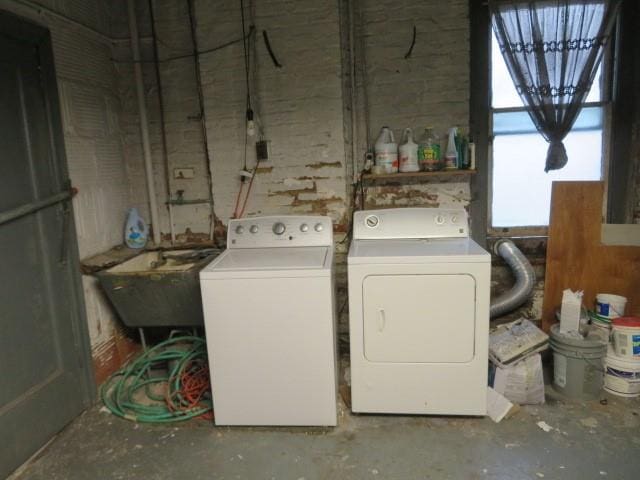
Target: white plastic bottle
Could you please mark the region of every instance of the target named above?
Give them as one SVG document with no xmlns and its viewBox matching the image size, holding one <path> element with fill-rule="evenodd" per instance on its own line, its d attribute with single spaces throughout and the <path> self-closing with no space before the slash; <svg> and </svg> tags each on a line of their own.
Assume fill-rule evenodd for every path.
<svg viewBox="0 0 640 480">
<path fill-rule="evenodd" d="M 420 170 L 420 167 L 418 161 L 418 144 L 415 143 L 413 139 L 413 133 L 411 128 L 407 128 L 404 130 L 403 141 L 399 148 L 399 172 L 416 172 Z"/>
<path fill-rule="evenodd" d="M 393 132 L 388 127 L 384 126 L 381 130 L 380 134 L 375 144 L 375 165 L 383 168 L 384 173 L 396 173 L 398 170 L 398 146 L 394 138 Z"/>
<path fill-rule="evenodd" d="M 147 225 L 139 214 L 136 208 L 132 208 L 128 211 L 127 220 L 125 226 L 124 238 L 126 245 L 130 248 L 137 249 L 144 248 L 148 239 L 148 227 Z"/>
<path fill-rule="evenodd" d="M 455 139 L 457 132 L 457 127 L 453 127 L 449 130 L 448 137 L 448 143 L 447 148 L 445 154 L 445 169 L 454 169 L 458 168 L 458 153 L 456 148 Z"/>
</svg>

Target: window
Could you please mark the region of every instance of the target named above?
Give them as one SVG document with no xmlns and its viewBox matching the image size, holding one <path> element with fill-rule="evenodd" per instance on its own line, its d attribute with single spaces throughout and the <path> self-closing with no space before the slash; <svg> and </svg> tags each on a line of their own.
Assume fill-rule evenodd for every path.
<svg viewBox="0 0 640 480">
<path fill-rule="evenodd" d="M 605 112 L 603 100 L 602 64 L 581 112 L 572 130 L 564 142 L 570 162 L 563 168 L 545 173 L 544 168 L 548 144 L 536 129 L 516 91 L 500 51 L 496 38 L 492 34 L 491 70 L 492 106 L 491 111 L 492 141 L 492 172 L 490 196 L 490 226 L 495 229 L 519 227 L 548 227 L 552 182 L 559 180 L 601 180 L 604 176 L 603 136 Z"/>
</svg>

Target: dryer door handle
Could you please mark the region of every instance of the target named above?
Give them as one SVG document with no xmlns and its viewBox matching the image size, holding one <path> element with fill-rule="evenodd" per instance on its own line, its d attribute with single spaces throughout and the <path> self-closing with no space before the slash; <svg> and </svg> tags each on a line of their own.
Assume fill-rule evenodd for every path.
<svg viewBox="0 0 640 480">
<path fill-rule="evenodd" d="M 378 311 L 378 330 L 380 333 L 384 330 L 386 323 L 386 315 L 384 309 L 380 308 Z"/>
</svg>

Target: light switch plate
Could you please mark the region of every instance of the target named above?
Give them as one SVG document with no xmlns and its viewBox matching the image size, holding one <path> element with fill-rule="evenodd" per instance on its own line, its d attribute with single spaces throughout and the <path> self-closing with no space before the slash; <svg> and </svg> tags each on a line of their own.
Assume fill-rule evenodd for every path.
<svg viewBox="0 0 640 480">
<path fill-rule="evenodd" d="M 187 167 L 183 168 L 174 168 L 173 173 L 174 171 L 174 178 L 177 179 L 193 179 L 195 176 L 195 169 L 190 167 Z"/>
</svg>

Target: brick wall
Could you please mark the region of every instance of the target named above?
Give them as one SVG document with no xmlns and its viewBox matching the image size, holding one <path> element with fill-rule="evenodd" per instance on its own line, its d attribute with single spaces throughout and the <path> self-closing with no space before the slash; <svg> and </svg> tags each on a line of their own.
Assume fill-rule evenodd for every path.
<svg viewBox="0 0 640 480">
<path fill-rule="evenodd" d="M 275 0 L 267 2 L 246 1 L 245 16 L 257 29 L 250 46 L 253 107 L 270 147 L 270 159 L 259 167 L 245 215 L 304 213 L 330 215 L 336 224 L 336 274 L 341 333 L 346 334 L 348 318 L 345 259 L 348 242 L 340 243 L 349 223 L 352 169 L 351 144 L 356 142 L 356 168 L 360 170 L 365 151 L 371 148 L 382 125 L 391 125 L 398 139 L 405 127 L 412 127 L 417 137 L 427 124 L 443 135 L 452 124 L 467 129 L 469 113 L 469 25 L 467 1 L 360 0 L 348 1 Z M 10 0 L 2 0 L 2 6 L 51 27 L 63 114 L 64 133 L 71 178 L 80 191 L 74 205 L 82 258 L 120 244 L 125 211 L 134 205 L 149 219 L 148 205 L 125 0 L 58 1 L 42 0 L 38 3 L 97 30 L 93 33 Z M 160 63 L 166 124 L 168 169 L 163 156 L 157 81 L 153 64 L 143 63 L 145 89 L 162 234 L 167 238 L 170 228 L 167 200 L 182 190 L 185 200 L 207 199 L 209 193 L 208 166 L 212 169 L 215 212 L 222 228 L 233 214 L 244 159 L 246 91 L 242 42 L 200 56 L 210 164 L 204 150 L 193 56 Z M 391 185 L 370 185 L 365 188 L 366 208 L 398 206 L 468 206 L 471 200 L 467 179 L 460 181 L 406 183 Z M 116 317 L 91 276 L 83 278 L 92 346 L 99 365 L 118 365 L 123 342 Z M 238 0 L 197 0 L 194 7 L 199 50 L 211 49 L 242 37 Z M 186 1 L 154 0 L 160 59 L 190 54 L 192 49 Z M 173 226 L 179 241 L 209 238 L 211 207 L 205 204 L 173 206 Z M 153 59 L 148 2 L 137 1 L 137 12 L 144 61 Z M 640 222 L 640 160 L 637 123 L 634 132 L 636 185 L 633 221 Z M 354 4 L 355 92 L 350 90 L 349 9 Z M 502 266 L 494 268 L 494 290 L 499 292 L 511 284 L 510 273 Z M 541 304 L 542 281 L 533 300 L 522 311 L 535 317 Z M 261 38 L 265 29 L 282 68 L 275 68 Z M 174 168 L 193 168 L 194 179 L 174 179 Z M 254 138 L 247 149 L 247 168 L 255 166 Z M 351 94 L 355 94 L 356 134 L 351 123 Z M 404 58 L 411 43 L 414 24 L 417 38 L 410 58 Z M 535 268 L 543 275 L 542 263 Z"/>
<path fill-rule="evenodd" d="M 446 142 L 446 132 L 452 125 L 468 131 L 469 111 L 469 34 L 468 1 L 458 0 L 444 3 L 436 0 L 417 2 L 411 0 L 391 1 L 359 0 L 355 12 L 356 61 L 358 130 L 358 159 L 362 160 L 365 148 L 371 149 L 383 125 L 391 127 L 399 144 L 404 128 L 413 128 L 416 140 L 428 125 Z M 439 183 L 414 182 L 405 186 L 374 186 L 367 189 L 366 207 L 371 208 L 395 206 L 466 207 L 470 201 L 469 181 Z M 416 41 L 409 59 L 404 58 L 411 45 L 414 25 L 416 29 Z"/>
<path fill-rule="evenodd" d="M 256 2 L 245 11 L 248 22 L 254 24 L 258 33 L 251 40 L 252 69 L 250 74 L 253 107 L 270 147 L 270 159 L 259 167 L 245 215 L 288 213 L 330 215 L 340 226 L 346 223 L 345 153 L 344 149 L 338 1 L 319 2 L 310 0 L 282 1 Z M 232 216 L 240 183 L 238 172 L 244 165 L 246 91 L 242 43 L 236 43 L 228 48 L 202 56 L 201 60 L 213 177 L 213 184 L 216 212 L 224 222 Z M 242 37 L 240 2 L 228 0 L 197 2 L 198 36 L 202 50 Z M 283 68 L 275 68 L 260 36 L 263 30 L 267 31 L 274 51 Z M 252 169 L 255 164 L 254 140 L 250 139 L 247 151 L 247 166 Z"/>
<path fill-rule="evenodd" d="M 247 25 L 256 25 L 256 35 L 252 36 L 250 72 L 252 105 L 270 149 L 270 158 L 258 170 L 244 215 L 289 214 L 302 213 L 330 215 L 336 224 L 336 241 L 343 239 L 350 218 L 351 148 L 352 140 L 348 10 L 350 2 L 335 0 L 327 2 L 282 0 L 266 2 L 245 1 Z M 451 126 L 468 127 L 469 91 L 468 13 L 466 0 L 450 1 L 445 9 L 437 0 L 421 2 L 360 0 L 354 14 L 355 23 L 357 148 L 358 170 L 367 147 L 372 145 L 382 124 L 392 126 L 398 138 L 405 126 L 413 127 L 417 133 L 429 124 L 440 134 Z M 200 57 L 215 212 L 223 226 L 233 214 L 240 181 L 238 171 L 244 167 L 246 90 L 243 46 L 240 41 Z M 192 180 L 170 180 L 171 194 L 182 188 L 187 199 L 206 196 L 206 160 L 199 123 L 192 118 L 199 112 L 192 57 L 160 64 L 166 115 L 169 173 L 176 167 L 194 167 L 197 176 Z M 470 200 L 469 181 L 367 187 L 365 205 L 369 208 L 396 206 L 467 206 Z M 197 39 L 201 52 L 242 37 L 240 5 L 234 0 L 195 1 Z M 154 1 L 160 58 L 188 53 L 192 49 L 186 2 L 158 0 Z M 123 102 L 125 145 L 131 177 L 138 186 L 143 175 L 136 111 L 130 66 L 125 62 L 118 64 Z M 160 145 L 155 72 L 147 65 L 144 71 L 159 202 L 167 200 L 162 177 L 164 170 Z M 177 233 L 208 231 L 207 205 L 174 207 L 174 227 Z M 341 330 L 346 331 L 346 244 L 340 244 L 336 255 L 338 302 L 341 313 Z M 149 35 L 149 17 L 144 4 L 138 10 L 141 35 Z M 275 68 L 261 36 L 266 29 L 274 52 L 283 68 Z M 249 138 L 245 161 L 249 170 L 255 166 L 254 139 Z M 127 37 L 126 16 L 114 19 L 114 32 Z M 415 24 L 418 33 L 412 56 L 404 60 Z M 121 44 L 116 57 L 125 61 L 129 54 L 127 44 Z M 168 234 L 166 209 L 162 209 L 161 233 Z M 152 59 L 149 42 L 143 43 L 143 57 Z M 143 207 L 144 197 L 139 191 L 130 198 Z"/>
<path fill-rule="evenodd" d="M 251 92 L 253 107 L 270 147 L 270 160 L 259 167 L 245 214 L 296 213 L 328 214 L 336 221 L 338 230 L 345 230 L 348 220 L 351 160 L 350 92 L 348 88 L 348 3 L 341 0 L 326 2 L 280 0 L 268 2 L 245 2 L 247 25 L 254 24 L 257 30 L 251 41 Z M 443 135 L 452 124 L 467 129 L 469 101 L 468 13 L 466 0 L 457 0 L 446 5 L 434 0 L 424 2 L 360 0 L 354 13 L 356 64 L 357 157 L 360 165 L 365 151 L 373 143 L 382 124 L 392 125 L 398 138 L 406 125 L 415 129 L 417 135 L 427 124 Z M 240 181 L 238 173 L 245 163 L 245 75 L 242 43 L 238 42 L 200 57 L 216 216 L 224 223 L 232 216 Z M 207 198 L 206 163 L 197 117 L 198 105 L 192 57 L 160 64 L 167 123 L 169 174 L 177 167 L 194 167 L 194 180 L 169 180 L 173 197 L 178 189 L 185 190 L 185 198 Z M 372 186 L 367 189 L 367 207 L 415 205 L 439 206 L 468 205 L 470 198 L 468 181 L 440 184 L 430 182 L 392 188 Z M 206 50 L 242 37 L 240 3 L 230 0 L 195 1 L 197 38 L 200 50 Z M 155 7 L 160 59 L 192 51 L 186 2 L 155 0 Z M 138 133 L 132 85 L 125 62 L 117 67 L 121 77 L 126 137 L 132 178 L 142 178 Z M 157 176 L 164 175 L 157 114 L 157 86 L 151 66 L 144 69 Z M 208 206 L 174 207 L 175 231 L 207 232 Z M 275 53 L 284 68 L 274 68 L 261 36 L 263 30 L 267 30 Z M 149 35 L 148 13 L 143 5 L 139 10 L 141 34 Z M 246 157 L 249 170 L 255 165 L 254 139 L 249 139 Z M 155 181 L 161 205 L 167 199 L 163 178 Z M 411 58 L 403 58 L 410 44 L 414 24 L 418 33 Z M 113 29 L 127 36 L 125 15 Z M 167 234 L 168 218 L 163 208 L 161 225 L 162 233 Z M 127 59 L 127 45 L 122 43 L 118 58 Z M 144 58 L 151 59 L 150 44 L 145 43 Z M 144 207 L 144 197 L 135 202 Z"/>
</svg>

